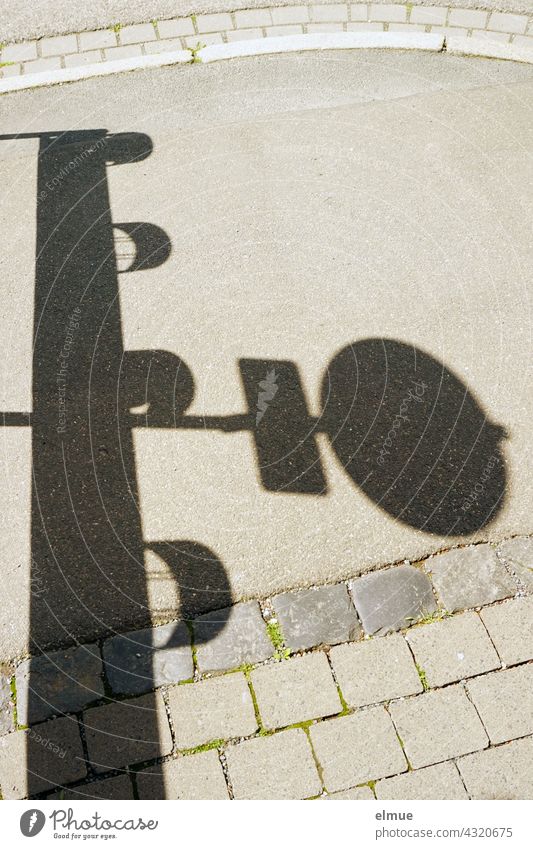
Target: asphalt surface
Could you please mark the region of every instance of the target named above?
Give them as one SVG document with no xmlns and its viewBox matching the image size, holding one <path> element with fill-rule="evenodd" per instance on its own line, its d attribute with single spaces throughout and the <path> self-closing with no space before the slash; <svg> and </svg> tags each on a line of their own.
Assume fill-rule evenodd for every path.
<svg viewBox="0 0 533 849">
<path fill-rule="evenodd" d="M 531 532 L 531 330 L 533 67 L 431 54 L 360 51 L 268 57 L 140 72 L 3 96 L 0 100 L 2 134 L 46 133 L 38 169 L 38 138 L 0 141 L 2 276 L 0 410 L 11 413 L 14 426 L 1 428 L 3 600 L 0 649 L 6 659 L 24 650 L 31 630 L 41 647 L 142 624 L 156 606 L 162 617 L 175 615 L 169 584 L 185 567 L 189 589 L 210 589 L 234 600 L 335 580 L 381 565 L 478 540 Z M 50 133 L 77 131 L 55 147 Z M 118 276 L 112 251 L 111 222 L 115 228 Z M 34 409 L 32 430 L 21 414 Z M 68 346 L 63 384 L 57 379 Z"/>
</svg>

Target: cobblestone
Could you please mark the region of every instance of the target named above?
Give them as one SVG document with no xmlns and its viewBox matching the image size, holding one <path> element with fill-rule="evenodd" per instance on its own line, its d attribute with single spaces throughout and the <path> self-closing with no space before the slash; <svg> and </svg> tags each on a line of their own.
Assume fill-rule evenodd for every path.
<svg viewBox="0 0 533 849">
<path fill-rule="evenodd" d="M 125 701 L 107 704 L 103 706 L 90 709 L 84 713 L 85 732 L 89 756 L 93 769 L 98 772 L 127 767 L 126 766 L 169 754 L 172 748 L 172 740 L 164 703 L 160 692 Z"/>
<path fill-rule="evenodd" d="M 480 614 L 498 653 L 503 663 L 509 666 L 533 659 L 533 598 L 517 598 L 483 609 Z"/>
<path fill-rule="evenodd" d="M 104 643 L 103 654 L 107 678 L 114 692 L 122 694 L 139 694 L 163 685 L 176 683 L 192 678 L 194 673 L 190 634 L 184 623 L 170 624 L 112 637 Z"/>
<path fill-rule="evenodd" d="M 171 759 L 162 764 L 156 765 L 141 771 L 137 774 L 137 784 L 140 799 L 156 799 L 165 798 L 169 800 L 227 800 L 229 796 L 221 764 L 216 750 L 210 750 L 193 755 Z"/>
<path fill-rule="evenodd" d="M 308 655 L 287 660 L 276 664 L 260 667 L 250 674 L 257 700 L 260 715 L 266 728 L 276 728 L 334 714 L 342 711 L 342 706 L 325 653 L 317 652 Z"/>
<path fill-rule="evenodd" d="M 533 592 L 533 538 L 527 537 L 519 537 L 502 542 L 498 547 L 498 553 L 516 574 L 519 579 L 529 592 Z M 530 45 L 533 46 L 533 40 Z"/>
<path fill-rule="evenodd" d="M 0 784 L 4 799 L 19 799 L 51 789 L 58 784 L 68 784 L 86 777 L 87 772 L 78 725 L 76 718 L 67 717 L 45 722 L 30 730 L 16 731 L 0 738 Z"/>
<path fill-rule="evenodd" d="M 364 631 L 368 634 L 383 634 L 409 626 L 423 614 L 430 613 L 437 609 L 429 580 L 425 574 L 411 566 L 401 566 L 373 573 L 352 581 L 349 585 L 356 609 L 362 622 Z"/>
<path fill-rule="evenodd" d="M 408 769 L 400 744 L 389 716 L 383 707 L 372 707 L 354 714 L 319 723 L 310 727 L 310 736 L 320 765 L 327 792 L 347 789 L 356 785 L 398 773 Z"/>
<path fill-rule="evenodd" d="M 78 711 L 104 695 L 104 688 L 102 676 L 102 662 L 98 646 L 93 643 L 64 651 L 51 653 L 24 661 L 18 666 L 16 672 L 17 714 L 19 723 L 25 725 L 37 723 L 54 715 Z"/>
<path fill-rule="evenodd" d="M 345 584 L 338 584 L 319 588 L 281 594 L 272 599 L 272 605 L 281 627 L 287 646 L 296 651 L 322 645 L 331 645 L 357 639 L 361 634 L 361 628 Z"/>
<path fill-rule="evenodd" d="M 349 706 L 358 707 L 419 693 L 423 688 L 409 649 L 402 635 L 395 634 L 387 637 L 379 637 L 356 644 L 339 646 L 330 650 L 330 656 L 337 681 Z"/>
<path fill-rule="evenodd" d="M 461 758 L 456 762 L 469 794 L 473 799 L 510 800 L 524 800 L 533 798 L 533 738 L 529 737 Z"/>
<path fill-rule="evenodd" d="M 499 561 L 493 548 L 488 543 L 461 549 L 457 549 L 431 557 L 426 562 L 426 566 L 431 575 L 438 594 L 443 605 L 450 612 L 487 604 L 514 595 L 517 591 L 517 587 L 511 577 Z"/>
<path fill-rule="evenodd" d="M 500 660 L 483 624 L 476 613 L 469 612 L 447 620 L 436 622 L 426 626 L 412 629 L 407 635 L 407 639 L 413 651 L 417 663 L 424 670 L 429 687 L 438 687 L 501 667 Z"/>
<path fill-rule="evenodd" d="M 377 782 L 375 789 L 377 799 L 390 800 L 456 800 L 468 798 L 456 766 L 451 761 L 409 772 Z"/>
<path fill-rule="evenodd" d="M 235 673 L 196 683 L 175 687 L 169 690 L 168 696 L 177 749 L 188 749 L 216 740 L 251 735 L 258 729 L 253 703 L 248 685 L 243 673 Z"/>
<path fill-rule="evenodd" d="M 445 689 L 426 693 L 402 702 L 395 702 L 390 705 L 390 714 L 404 745 L 406 754 L 413 768 L 416 769 L 446 760 L 484 748 L 488 745 L 487 736 L 475 709 L 469 700 L 461 685 L 454 685 Z"/>
<path fill-rule="evenodd" d="M 235 745 L 229 746 L 226 751 L 226 759 L 235 799 L 303 799 L 317 795 L 321 792 L 321 784 L 306 734 L 302 729 L 291 729 L 266 737 L 261 737 Z"/>
<path fill-rule="evenodd" d="M 467 683 L 468 692 L 478 711 L 492 744 L 504 742 L 533 733 L 533 664 L 492 673 Z"/>
<path fill-rule="evenodd" d="M 245 602 L 226 609 L 204 615 L 193 621 L 193 628 L 198 666 L 201 672 L 221 671 L 265 660 L 272 655 L 274 650 L 266 631 L 266 627 L 257 602 Z"/>
</svg>

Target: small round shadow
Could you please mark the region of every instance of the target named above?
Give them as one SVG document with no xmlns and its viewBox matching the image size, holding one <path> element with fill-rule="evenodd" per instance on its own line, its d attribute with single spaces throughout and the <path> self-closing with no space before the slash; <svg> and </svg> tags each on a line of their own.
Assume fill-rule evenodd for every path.
<svg viewBox="0 0 533 849">
<path fill-rule="evenodd" d="M 459 378 L 433 357 L 415 347 L 392 339 L 369 338 L 347 346 L 335 356 L 325 374 L 322 385 L 323 428 L 329 435 L 336 454 L 348 474 L 370 499 L 394 518 L 423 531 L 443 536 L 464 536 L 485 527 L 501 509 L 507 477 L 500 442 L 506 435 L 502 428 L 490 422 L 479 403 Z"/>
</svg>

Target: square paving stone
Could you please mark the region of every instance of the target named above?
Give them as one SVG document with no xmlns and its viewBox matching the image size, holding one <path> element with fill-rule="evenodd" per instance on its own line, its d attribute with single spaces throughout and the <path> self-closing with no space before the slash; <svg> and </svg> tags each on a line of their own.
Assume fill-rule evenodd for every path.
<svg viewBox="0 0 533 849">
<path fill-rule="evenodd" d="M 59 784 L 67 784 L 86 778 L 87 772 L 77 718 L 65 717 L 59 719 L 47 721 L 29 730 L 19 731 L 0 737 L 0 784 L 4 799 L 21 799 L 53 788 Z"/>
<path fill-rule="evenodd" d="M 467 548 L 454 550 L 430 557 L 426 562 L 426 568 L 430 573 L 439 597 L 446 610 L 450 612 L 483 605 L 511 596 L 515 595 L 518 589 L 516 584 L 499 560 L 493 548 L 488 543 Z"/>
<path fill-rule="evenodd" d="M 226 755 L 229 776 L 233 789 L 234 799 L 285 800 L 293 799 L 300 800 L 318 795 L 322 789 L 320 780 L 306 733 L 301 729 L 291 729 L 265 737 L 259 737 L 227 748 Z"/>
<path fill-rule="evenodd" d="M 195 800 L 229 800 L 229 795 L 222 767 L 216 750 L 210 750 L 193 755 L 184 756 L 147 768 L 137 774 L 137 784 L 140 799 Z"/>
<path fill-rule="evenodd" d="M 122 694 L 140 694 L 167 684 L 172 684 L 192 678 L 194 673 L 190 632 L 184 623 L 171 623 L 165 625 L 113 637 L 104 643 L 103 652 L 107 678 L 114 692 Z"/>
<path fill-rule="evenodd" d="M 195 683 L 172 688 L 168 694 L 170 711 L 174 728 L 175 740 L 178 749 L 188 749 L 216 740 L 251 735 L 258 729 L 252 698 L 246 679 L 242 673 L 234 673 Z"/>
<path fill-rule="evenodd" d="M 321 766 L 325 787 L 328 792 L 347 789 L 366 782 L 405 771 L 408 767 L 389 715 L 382 706 L 362 710 L 352 715 L 337 718 L 316 724 L 310 728 L 310 735 L 317 758 Z"/>
<path fill-rule="evenodd" d="M 488 739 L 477 713 L 461 685 L 453 685 L 445 689 L 426 693 L 404 701 L 391 703 L 389 710 L 399 735 L 403 742 L 406 754 L 413 768 L 417 769 L 485 748 L 488 744 Z"/>
<path fill-rule="evenodd" d="M 252 671 L 251 678 L 257 701 L 260 715 L 266 728 L 277 728 L 311 719 L 332 715 L 341 711 L 342 706 L 326 655 L 320 651 L 307 655 L 260 667 Z"/>
<path fill-rule="evenodd" d="M 11 696 L 11 676 L 0 669 L 0 735 L 7 734 L 14 729 L 14 719 L 13 704 Z"/>
<path fill-rule="evenodd" d="M 88 704 L 101 698 L 104 694 L 104 687 L 102 675 L 102 662 L 99 649 L 96 644 L 89 644 L 62 651 L 55 652 L 23 661 L 16 669 L 16 686 L 17 716 L 20 724 L 30 725 L 48 718 L 54 715 L 79 711 Z"/>
<path fill-rule="evenodd" d="M 374 800 L 375 798 L 370 787 L 366 786 L 358 787 L 351 789 L 328 794 L 320 797 L 321 800 Z"/>
<path fill-rule="evenodd" d="M 468 691 L 479 713 L 492 744 L 504 742 L 533 733 L 533 664 L 526 665 L 492 673 L 467 683 Z"/>
<path fill-rule="evenodd" d="M 533 659 L 533 598 L 521 598 L 507 601 L 491 607 L 484 608 L 480 614 L 501 659 L 508 666 L 527 661 Z"/>
<path fill-rule="evenodd" d="M 403 636 L 398 634 L 385 637 L 376 637 L 361 643 L 339 646 L 329 650 L 336 678 L 347 704 L 352 707 L 359 707 L 422 692 L 423 688 L 411 654 Z"/>
<path fill-rule="evenodd" d="M 409 626 L 423 615 L 435 611 L 436 605 L 430 582 L 425 574 L 420 570 L 410 566 L 401 566 L 390 569 L 378 571 L 354 580 L 349 585 L 356 609 L 362 622 L 364 631 L 370 635 L 380 635 Z"/>
<path fill-rule="evenodd" d="M 390 800 L 451 800 L 468 799 L 465 789 L 456 766 L 451 761 L 408 772 L 401 775 L 379 781 L 375 787 L 377 799 Z"/>
<path fill-rule="evenodd" d="M 257 602 L 246 602 L 201 616 L 193 621 L 194 638 L 198 667 L 201 672 L 222 671 L 262 661 L 272 656 L 274 648 L 267 634 L 266 627 Z"/>
<path fill-rule="evenodd" d="M 415 627 L 405 636 L 412 648 L 417 664 L 425 671 L 427 681 L 430 687 L 437 687 L 501 667 L 500 660 L 481 620 L 475 612 L 468 612 L 455 617 L 423 626 Z"/>
<path fill-rule="evenodd" d="M 137 763 L 169 754 L 172 748 L 172 740 L 164 703 L 160 693 L 154 693 L 126 701 L 111 703 L 88 710 L 84 715 L 85 732 L 90 762 L 95 772 L 103 772 L 113 769 L 119 769 Z"/>
<path fill-rule="evenodd" d="M 105 800 L 130 800 L 134 798 L 132 780 L 128 774 L 122 774 L 109 778 L 96 781 L 73 788 L 60 788 L 54 793 L 47 797 L 48 799 L 67 800 L 89 800 L 94 799 Z"/>
<path fill-rule="evenodd" d="M 527 537 L 518 537 L 502 542 L 498 547 L 498 553 L 505 561 L 523 584 L 528 592 L 533 592 L 533 538 Z"/>
<path fill-rule="evenodd" d="M 457 764 L 469 794 L 474 799 L 505 800 L 533 800 L 533 737 L 528 737 L 458 759 Z"/>
<path fill-rule="evenodd" d="M 321 645 L 334 645 L 339 643 L 358 639 L 361 634 L 361 628 L 345 583 L 336 585 L 281 594 L 272 599 L 272 605 L 280 624 L 286 645 L 296 651 L 310 648 Z"/>
</svg>

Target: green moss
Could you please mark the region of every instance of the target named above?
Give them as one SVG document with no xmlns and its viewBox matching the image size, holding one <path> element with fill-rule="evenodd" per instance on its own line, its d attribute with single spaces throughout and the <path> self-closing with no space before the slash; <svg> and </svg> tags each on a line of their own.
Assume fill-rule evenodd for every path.
<svg viewBox="0 0 533 849">
<path fill-rule="evenodd" d="M 198 42 L 194 48 L 188 48 L 192 54 L 191 63 L 201 63 L 202 59 L 198 54 L 200 50 L 202 50 L 206 45 L 200 42 Z"/>
<path fill-rule="evenodd" d="M 277 660 L 281 660 L 288 659 L 291 654 L 291 650 L 286 646 L 280 624 L 274 617 L 267 624 L 267 632 L 275 650 L 273 657 Z"/>
<path fill-rule="evenodd" d="M 220 738 L 198 746 L 188 749 L 180 750 L 180 754 L 187 756 L 196 754 L 218 748 L 224 743 L 224 739 Z"/>
<path fill-rule="evenodd" d="M 8 62 L 0 62 L 0 68 L 6 67 L 7 66 L 14 65 L 15 63 L 11 61 L 6 61 Z"/>
<path fill-rule="evenodd" d="M 119 33 L 122 27 L 122 24 L 118 23 L 115 23 L 111 28 L 114 33 L 117 34 Z"/>
<path fill-rule="evenodd" d="M 424 691 L 428 691 L 430 688 L 427 680 L 427 676 L 425 671 L 422 667 L 415 663 L 416 668 L 422 685 Z"/>
<path fill-rule="evenodd" d="M 430 624 L 436 622 L 449 618 L 452 614 L 446 610 L 438 609 L 430 613 L 423 610 L 420 617 L 408 617 L 408 620 L 415 626 Z"/>
</svg>

